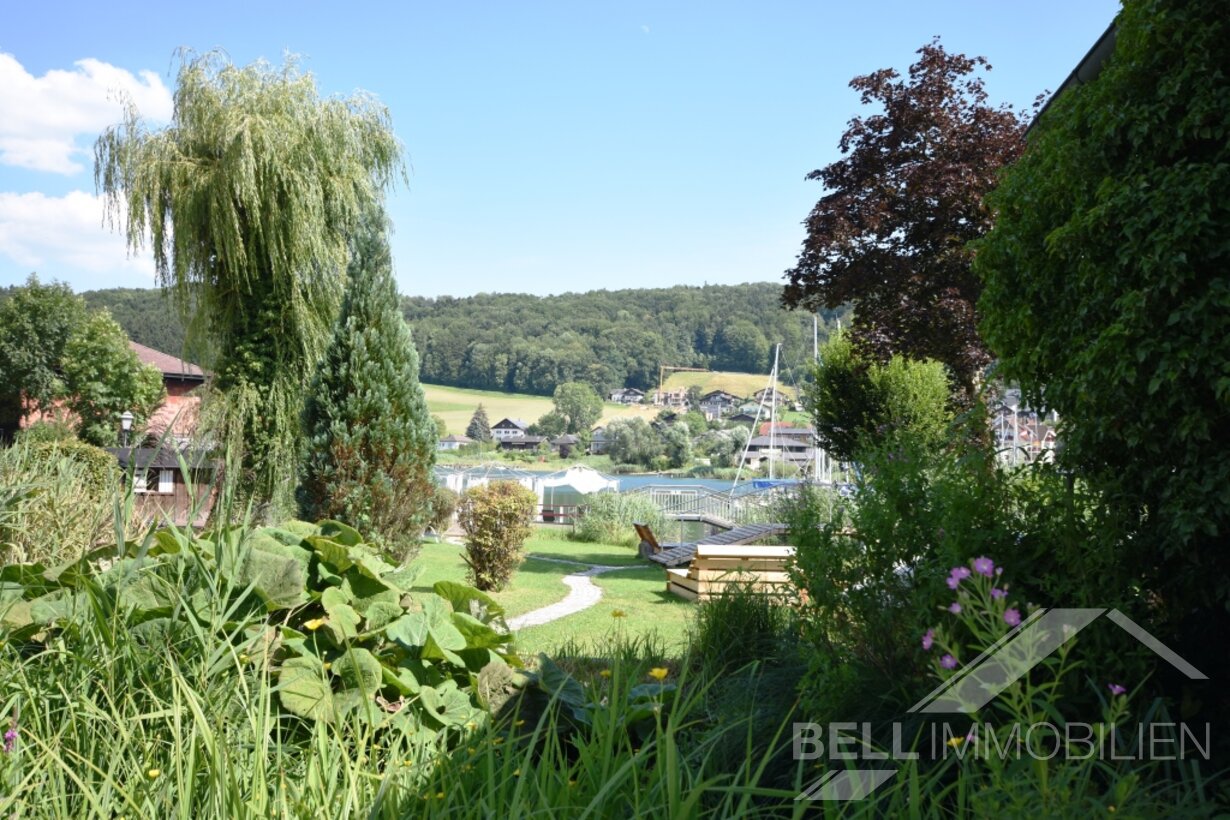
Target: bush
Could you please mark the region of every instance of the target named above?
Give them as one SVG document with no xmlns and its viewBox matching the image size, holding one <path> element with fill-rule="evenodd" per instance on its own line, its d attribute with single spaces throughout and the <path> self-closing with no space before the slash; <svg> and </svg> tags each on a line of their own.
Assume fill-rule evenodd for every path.
<svg viewBox="0 0 1230 820">
<path fill-rule="evenodd" d="M 443 533 L 449 526 L 456 511 L 459 497 L 455 491 L 443 486 L 436 486 L 432 503 L 432 518 L 430 524 L 431 528 L 437 533 Z"/>
<path fill-rule="evenodd" d="M 61 419 L 53 419 L 36 422 L 30 426 L 21 430 L 15 437 L 15 442 L 30 444 L 49 442 L 58 442 L 71 441 L 77 437 L 71 425 Z"/>
<path fill-rule="evenodd" d="M 458 508 L 458 521 L 466 533 L 466 562 L 469 568 L 469 578 L 477 588 L 484 591 L 499 590 L 505 586 L 522 560 L 521 549 L 524 542 L 533 532 L 531 522 L 537 507 L 537 496 L 530 490 L 515 482 L 497 481 L 486 485 L 469 489 L 462 495 Z"/>
<path fill-rule="evenodd" d="M 576 525 L 574 536 L 579 541 L 596 543 L 619 544 L 635 547 L 640 543 L 633 527 L 634 522 L 648 524 L 656 532 L 661 532 L 665 525 L 665 519 L 659 508 L 647 497 L 642 495 L 605 492 L 587 497 L 583 511 Z"/>
<path fill-rule="evenodd" d="M 76 440 L 21 443 L 0 451 L 0 501 L 6 509 L 0 516 L 0 546 L 5 561 L 36 561 L 58 563 L 79 557 L 100 539 L 113 532 L 115 501 L 120 492 L 120 472 L 116 459 L 105 451 Z"/>
</svg>

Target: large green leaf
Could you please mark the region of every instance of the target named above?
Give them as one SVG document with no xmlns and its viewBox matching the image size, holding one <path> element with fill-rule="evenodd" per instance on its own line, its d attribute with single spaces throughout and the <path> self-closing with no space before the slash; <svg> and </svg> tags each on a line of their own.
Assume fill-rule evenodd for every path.
<svg viewBox="0 0 1230 820">
<path fill-rule="evenodd" d="M 397 620 L 405 611 L 403 607 L 396 603 L 385 601 L 377 600 L 366 608 L 364 630 L 369 633 L 374 632 Z"/>
<path fill-rule="evenodd" d="M 303 656 L 288 660 L 283 663 L 278 675 L 278 694 L 283 707 L 293 714 L 315 720 L 332 721 L 334 713 L 331 689 L 326 679 L 322 664 L 314 656 Z"/>
<path fill-rule="evenodd" d="M 491 649 L 496 648 L 508 643 L 512 640 L 512 636 L 506 633 L 500 633 L 476 618 L 463 612 L 454 612 L 452 616 L 452 624 L 464 637 L 467 646 L 460 648 L 471 649 L 484 648 Z"/>
<path fill-rule="evenodd" d="M 349 551 L 346 546 L 323 535 L 308 536 L 303 542 L 309 544 L 320 561 L 328 565 L 333 572 L 341 573 L 353 566 Z"/>
<path fill-rule="evenodd" d="M 418 578 L 422 575 L 423 569 L 422 565 L 411 564 L 399 567 L 381 576 L 381 581 L 391 587 L 396 589 L 403 594 L 411 590 Z"/>
<path fill-rule="evenodd" d="M 456 684 L 450 680 L 437 687 L 423 686 L 419 694 L 420 701 L 426 713 L 444 726 L 460 725 L 475 716 L 476 710 L 466 694 L 457 689 Z"/>
<path fill-rule="evenodd" d="M 436 594 L 450 603 L 455 612 L 466 613 L 485 623 L 496 617 L 503 616 L 505 612 L 504 608 L 488 595 L 470 586 L 450 581 L 439 581 L 434 584 L 433 589 Z"/>
<path fill-rule="evenodd" d="M 328 615 L 328 626 L 337 642 L 342 643 L 357 636 L 361 616 L 348 602 L 348 595 L 342 590 L 332 587 L 325 590 L 321 597 L 321 603 Z"/>
<path fill-rule="evenodd" d="M 382 681 L 382 664 L 369 650 L 352 646 L 343 655 L 333 662 L 333 671 L 342 681 L 344 687 L 358 689 L 368 695 L 373 695 L 380 688 Z"/>
<path fill-rule="evenodd" d="M 363 543 L 363 538 L 357 530 L 343 523 L 333 520 L 325 520 L 318 523 L 321 534 L 325 537 L 347 547 L 352 547 Z"/>
<path fill-rule="evenodd" d="M 429 627 L 429 622 L 426 614 L 422 612 L 412 612 L 404 615 L 388 626 L 385 631 L 386 637 L 397 642 L 407 648 L 417 650 L 422 648 L 426 643 Z"/>
</svg>

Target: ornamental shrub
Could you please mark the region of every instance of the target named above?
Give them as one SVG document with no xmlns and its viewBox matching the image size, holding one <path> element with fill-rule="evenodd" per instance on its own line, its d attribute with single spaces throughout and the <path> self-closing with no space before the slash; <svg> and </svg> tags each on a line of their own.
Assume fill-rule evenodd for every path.
<svg viewBox="0 0 1230 820">
<path fill-rule="evenodd" d="M 443 533 L 449 526 L 457 508 L 459 496 L 454 490 L 438 485 L 435 489 L 432 504 L 432 518 L 430 524 L 431 528 L 437 533 Z"/>
<path fill-rule="evenodd" d="M 531 522 L 537 507 L 537 497 L 534 492 L 515 482 L 497 481 L 467 490 L 462 496 L 458 508 L 458 521 L 466 533 L 466 554 L 464 558 L 469 568 L 469 579 L 474 586 L 483 591 L 500 590 L 506 585 L 522 559 L 521 546 L 533 532 Z"/>
</svg>

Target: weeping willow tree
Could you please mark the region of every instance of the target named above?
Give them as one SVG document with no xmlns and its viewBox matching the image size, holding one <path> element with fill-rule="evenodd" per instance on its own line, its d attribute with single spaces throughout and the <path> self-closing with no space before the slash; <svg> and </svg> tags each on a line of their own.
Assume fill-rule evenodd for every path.
<svg viewBox="0 0 1230 820">
<path fill-rule="evenodd" d="M 158 279 L 185 317 L 190 345 L 215 352 L 211 384 L 202 419 L 224 454 L 228 479 L 241 498 L 250 499 L 263 519 L 291 509 L 304 393 L 324 348 L 340 300 L 350 238 L 363 212 L 403 171 L 400 146 L 393 133 L 387 110 L 369 95 L 322 99 L 310 74 L 301 73 L 292 59 L 281 69 L 262 62 L 240 68 L 218 53 L 185 57 L 178 74 L 172 123 L 152 131 L 130 105 L 123 123 L 107 130 L 95 145 L 95 180 L 107 203 L 109 220 L 124 229 L 131 251 L 150 243 Z"/>
</svg>

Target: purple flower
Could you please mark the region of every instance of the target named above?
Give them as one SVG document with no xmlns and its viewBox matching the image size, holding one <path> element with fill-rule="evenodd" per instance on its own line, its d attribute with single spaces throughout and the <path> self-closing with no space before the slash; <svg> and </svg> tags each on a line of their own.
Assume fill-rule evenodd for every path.
<svg viewBox="0 0 1230 820">
<path fill-rule="evenodd" d="M 940 664 L 943 669 L 955 669 L 957 665 L 957 661 L 953 655 L 949 654 L 946 654 L 941 657 Z"/>
<path fill-rule="evenodd" d="M 958 602 L 953 602 L 948 609 L 949 613 L 958 614 L 962 611 L 962 605 Z"/>
<path fill-rule="evenodd" d="M 928 629 L 922 637 L 922 645 L 923 649 L 929 651 L 932 647 L 934 640 L 934 629 Z"/>
<path fill-rule="evenodd" d="M 975 559 L 973 563 L 974 571 L 986 577 L 992 577 L 995 568 L 992 559 L 984 556 Z"/>
<path fill-rule="evenodd" d="M 1001 599 L 1006 597 L 1007 593 L 1004 589 L 998 588 L 992 588 L 990 594 L 993 599 Z"/>
<path fill-rule="evenodd" d="M 1108 688 L 1113 695 L 1117 696 L 1124 695 L 1127 691 L 1125 687 L 1116 683 L 1108 683 Z"/>
<path fill-rule="evenodd" d="M 958 586 L 961 580 L 970 576 L 971 572 L 968 567 L 960 566 L 952 568 L 946 582 L 949 588 L 955 590 Z"/>
<path fill-rule="evenodd" d="M 1020 611 L 1015 608 L 1011 608 L 1006 610 L 1003 617 L 1006 624 L 1010 626 L 1015 627 L 1019 625 L 1021 621 Z"/>
<path fill-rule="evenodd" d="M 4 743 L 3 749 L 5 753 L 10 753 L 13 751 L 18 735 L 18 729 L 14 726 L 5 732 L 3 737 Z"/>
</svg>

